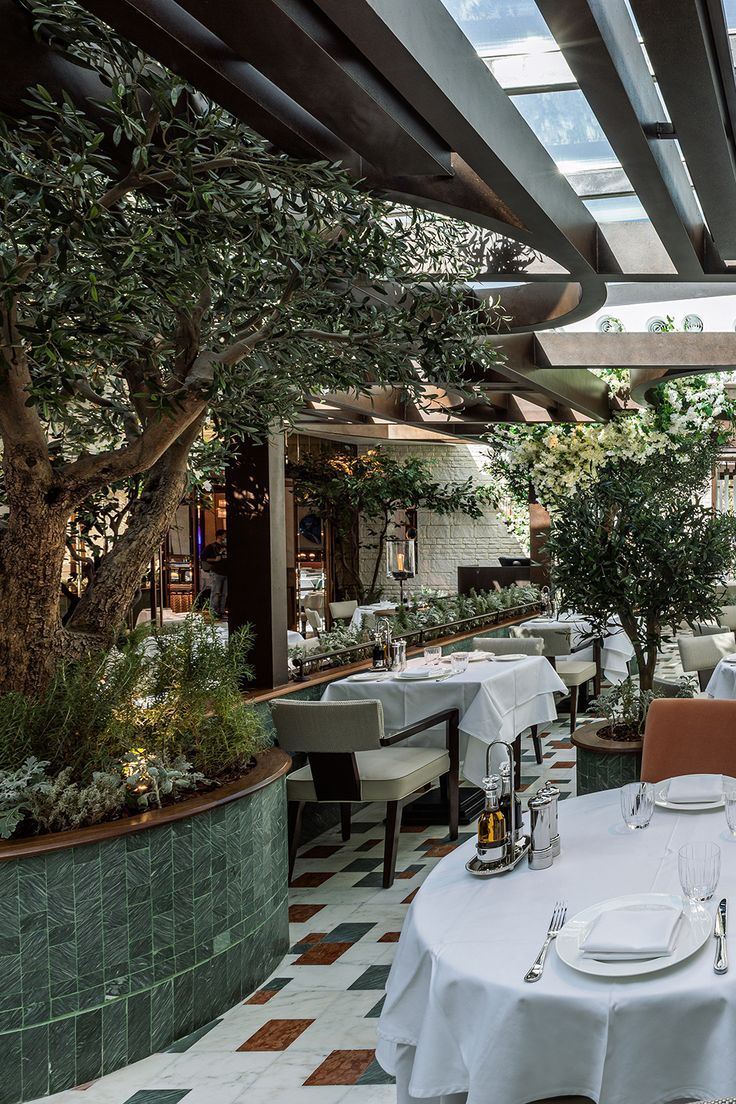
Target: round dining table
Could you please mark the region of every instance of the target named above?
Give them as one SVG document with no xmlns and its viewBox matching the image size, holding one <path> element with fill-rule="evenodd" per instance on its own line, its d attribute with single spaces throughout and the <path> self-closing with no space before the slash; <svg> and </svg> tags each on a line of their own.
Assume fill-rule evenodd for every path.
<svg viewBox="0 0 736 1104">
<path fill-rule="evenodd" d="M 708 697 L 718 699 L 736 699 L 736 654 L 724 657 L 718 662 L 706 687 L 705 692 Z"/>
<path fill-rule="evenodd" d="M 397 1081 L 397 1104 L 525 1104 L 560 1096 L 584 1097 L 599 1104 L 660 1104 L 734 1097 L 736 1086 L 736 961 L 725 975 L 714 974 L 715 939 L 710 938 L 688 959 L 650 974 L 619 978 L 591 976 L 562 963 L 552 943 L 542 978 L 531 985 L 523 980 L 543 941 L 556 901 L 566 903 L 568 920 L 581 910 L 616 896 L 639 893 L 679 893 L 678 848 L 697 839 L 717 842 L 723 855 L 720 883 L 706 909 L 712 916 L 722 896 L 736 904 L 736 842 L 728 832 L 723 809 L 695 813 L 657 808 L 648 828 L 631 832 L 622 821 L 618 789 L 566 800 L 560 804 L 561 854 L 547 870 L 531 870 L 525 861 L 508 874 L 477 880 L 464 869 L 475 848 L 472 839 L 444 858 L 430 874 L 409 909 L 387 985 L 387 996 L 379 1024 L 378 1061 Z"/>
</svg>

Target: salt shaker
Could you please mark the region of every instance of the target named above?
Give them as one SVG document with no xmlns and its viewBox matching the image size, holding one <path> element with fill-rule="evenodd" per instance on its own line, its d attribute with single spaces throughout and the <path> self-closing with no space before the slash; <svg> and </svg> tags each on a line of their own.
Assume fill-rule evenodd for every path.
<svg viewBox="0 0 736 1104">
<path fill-rule="evenodd" d="M 551 815 L 550 820 L 551 842 L 552 851 L 554 857 L 559 857 L 561 850 L 560 837 L 558 827 L 558 808 L 560 793 L 559 789 L 548 780 L 537 792 L 538 795 L 549 797 L 551 804 Z"/>
<path fill-rule="evenodd" d="M 551 816 L 552 802 L 546 795 L 538 794 L 528 802 L 531 822 L 531 846 L 528 857 L 529 867 L 535 870 L 545 869 L 553 865 L 553 853 L 551 841 Z"/>
<path fill-rule="evenodd" d="M 406 640 L 398 640 L 392 642 L 391 648 L 392 654 L 392 668 L 397 671 L 401 671 L 405 670 L 407 665 L 406 658 Z"/>
</svg>

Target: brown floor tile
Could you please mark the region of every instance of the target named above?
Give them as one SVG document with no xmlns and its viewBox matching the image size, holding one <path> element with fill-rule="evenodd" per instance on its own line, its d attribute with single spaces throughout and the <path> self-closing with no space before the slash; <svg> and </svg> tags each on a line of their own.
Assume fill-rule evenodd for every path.
<svg viewBox="0 0 736 1104">
<path fill-rule="evenodd" d="M 445 844 L 440 844 L 432 847 L 424 853 L 426 857 L 443 857 L 449 854 L 456 849 L 460 845 L 457 843 L 449 843 Z"/>
<path fill-rule="evenodd" d="M 300 858 L 306 858 L 313 859 L 330 857 L 341 850 L 341 845 L 317 845 L 308 850 L 301 853 Z"/>
<path fill-rule="evenodd" d="M 575 761 L 557 761 L 553 764 L 552 769 L 570 769 L 575 767 Z"/>
<path fill-rule="evenodd" d="M 294 965 L 329 965 L 336 961 L 353 943 L 347 942 L 329 942 L 327 943 L 319 943 L 311 948 L 294 961 Z"/>
<path fill-rule="evenodd" d="M 334 1050 L 304 1082 L 304 1086 L 333 1085 L 354 1085 L 374 1060 L 375 1050 Z"/>
<path fill-rule="evenodd" d="M 286 1049 L 315 1021 L 312 1019 L 285 1019 L 268 1021 L 236 1050 L 241 1051 L 281 1051 Z"/>
<path fill-rule="evenodd" d="M 377 839 L 368 839 L 358 847 L 354 849 L 356 853 L 360 852 L 364 852 L 370 850 L 384 841 Z"/>
<path fill-rule="evenodd" d="M 425 825 L 402 825 L 401 830 L 402 833 L 420 833 L 426 830 Z"/>
<path fill-rule="evenodd" d="M 376 942 L 383 943 L 394 943 L 399 941 L 400 936 L 400 932 L 385 932 Z"/>
<path fill-rule="evenodd" d="M 305 922 L 312 918 L 315 914 L 326 906 L 321 904 L 315 905 L 299 904 L 289 905 L 288 918 L 290 923 L 300 923 Z"/>
<path fill-rule="evenodd" d="M 404 904 L 410 904 L 413 900 L 420 888 L 418 887 L 410 893 L 401 903 Z"/>
<path fill-rule="evenodd" d="M 263 989 L 256 991 L 247 1001 L 243 1002 L 248 1005 L 262 1005 L 266 1003 L 281 990 L 275 989 L 273 990 Z"/>
<path fill-rule="evenodd" d="M 294 888 L 317 888 L 333 876 L 334 872 L 311 872 L 304 873 L 292 880 L 291 885 Z"/>
</svg>

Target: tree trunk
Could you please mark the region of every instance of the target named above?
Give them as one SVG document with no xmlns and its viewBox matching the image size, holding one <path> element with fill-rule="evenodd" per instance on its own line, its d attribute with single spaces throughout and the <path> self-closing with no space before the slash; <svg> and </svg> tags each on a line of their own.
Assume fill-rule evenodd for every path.
<svg viewBox="0 0 736 1104">
<path fill-rule="evenodd" d="M 21 510 L 12 508 L 0 541 L 0 693 L 16 690 L 32 694 L 44 688 L 63 651 L 64 635 L 61 624 L 59 600 L 68 513 L 66 508 L 49 506 L 44 496 L 36 495 L 30 490 Z"/>
<path fill-rule="evenodd" d="M 200 419 L 181 435 L 152 468 L 146 477 L 141 494 L 131 509 L 127 528 L 98 566 L 93 578 L 67 623 L 67 628 L 72 633 L 94 633 L 106 644 L 111 643 L 122 626 L 125 616 L 150 562 L 164 534 L 171 524 L 186 489 L 188 452 L 200 426 Z"/>
</svg>

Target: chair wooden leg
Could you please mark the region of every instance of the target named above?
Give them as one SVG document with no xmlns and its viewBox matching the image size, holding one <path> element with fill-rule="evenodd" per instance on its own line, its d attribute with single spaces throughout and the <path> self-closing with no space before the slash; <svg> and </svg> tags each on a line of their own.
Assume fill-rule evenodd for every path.
<svg viewBox="0 0 736 1104">
<path fill-rule="evenodd" d="M 573 686 L 570 691 L 570 733 L 573 734 L 575 730 L 576 725 L 578 702 L 578 686 Z"/>
<path fill-rule="evenodd" d="M 351 839 L 351 803 L 341 803 L 340 807 L 341 819 L 341 838 L 345 842 Z"/>
<path fill-rule="evenodd" d="M 533 725 L 530 730 L 534 748 L 536 763 L 540 766 L 543 762 L 543 758 L 541 740 L 538 733 L 538 725 Z"/>
<path fill-rule="evenodd" d="M 451 769 L 448 775 L 448 788 L 449 808 L 448 823 L 450 839 L 454 841 L 458 838 L 459 828 L 459 771 Z"/>
<path fill-rule="evenodd" d="M 402 801 L 387 802 L 383 875 L 383 888 L 390 888 L 393 883 L 400 835 L 403 805 Z"/>
<path fill-rule="evenodd" d="M 305 802 L 288 801 L 288 842 L 289 864 L 289 883 L 291 883 L 299 842 L 301 832 L 302 818 Z"/>
<path fill-rule="evenodd" d="M 522 756 L 521 737 L 520 733 L 513 742 L 514 762 L 514 786 L 517 791 L 521 784 L 521 760 Z"/>
</svg>

